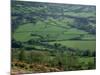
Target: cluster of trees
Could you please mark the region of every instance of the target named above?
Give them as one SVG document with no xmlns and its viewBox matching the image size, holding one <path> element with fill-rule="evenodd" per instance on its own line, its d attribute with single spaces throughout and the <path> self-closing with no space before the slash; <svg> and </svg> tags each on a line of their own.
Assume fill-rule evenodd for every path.
<svg viewBox="0 0 100 75">
<path fill-rule="evenodd" d="M 96 27 L 94 22 L 93 24 L 95 25 L 91 25 L 91 22 L 86 18 L 81 18 L 83 19 L 79 18 L 81 19 L 75 19 L 75 21 L 76 21 L 74 25 L 70 25 L 73 27 L 83 30 L 92 34 L 96 34 Z"/>
<path fill-rule="evenodd" d="M 17 60 L 19 62 L 26 63 L 24 64 L 23 64 L 17 63 L 12 65 L 14 68 L 14 66 L 24 68 L 22 67 L 26 68 L 27 66 L 28 65 L 24 65 L 27 64 L 41 64 L 46 66 L 47 67 L 53 67 L 59 69 L 59 71 L 63 71 L 76 70 L 82 70 L 91 69 L 95 69 L 96 56 L 96 52 L 95 51 L 85 50 L 81 50 L 77 49 L 69 48 L 58 43 L 54 43 L 54 45 L 51 45 L 45 42 L 43 42 L 35 40 L 30 40 L 26 42 L 25 41 L 23 45 L 23 43 L 19 41 L 17 41 L 13 39 L 12 40 L 12 62 L 16 61 Z M 93 58 L 92 61 L 88 61 L 90 62 L 86 61 L 82 62 L 79 60 L 82 58 Z M 46 49 L 45 50 L 41 48 L 42 49 L 38 49 L 34 47 L 37 45 L 38 46 L 42 46 Z M 34 46 L 30 47 L 32 46 L 27 47 L 29 46 L 26 47 L 24 44 L 32 45 Z"/>
<path fill-rule="evenodd" d="M 80 56 L 86 57 L 84 56 L 89 57 L 96 57 L 96 52 L 95 51 L 85 50 L 81 52 Z"/>
<path fill-rule="evenodd" d="M 41 42 L 40 40 L 36 41 L 38 40 L 34 40 L 32 39 L 26 42 L 24 42 L 24 44 L 22 42 L 14 40 L 13 38 L 12 40 L 12 48 L 25 48 L 25 50 L 42 50 L 40 49 L 35 47 L 34 45 L 40 46 L 44 47 L 44 51 L 45 50 L 49 51 L 50 50 L 62 52 L 67 51 L 69 51 L 77 53 L 77 55 L 82 56 L 95 57 L 96 56 L 96 52 L 95 51 L 87 50 L 82 50 L 71 48 L 69 48 L 59 43 L 55 43 L 52 45 L 46 42 Z M 24 45 L 25 44 L 32 45 L 34 46 L 28 46 Z"/>
<path fill-rule="evenodd" d="M 17 41 L 14 39 L 12 39 L 11 42 L 11 47 L 14 48 L 22 48 L 23 46 L 22 42 L 18 41 Z"/>
<path fill-rule="evenodd" d="M 13 53 L 12 58 L 13 59 L 15 59 L 15 55 L 14 54 L 16 54 L 16 60 L 22 62 L 24 62 L 28 64 L 33 64 L 38 63 L 36 64 L 41 64 L 45 65 L 46 63 L 46 66 L 50 67 L 54 67 L 59 69 L 62 70 L 66 71 L 69 70 L 67 71 L 72 70 L 89 69 L 94 69 L 95 67 L 95 60 L 94 58 L 94 62 L 87 62 L 87 64 L 84 62 L 80 62 L 79 58 L 81 58 L 74 53 L 75 52 L 66 51 L 62 52 L 62 53 L 58 51 L 52 53 L 55 55 L 51 56 L 52 55 L 51 52 L 47 51 L 49 52 L 45 52 L 41 51 L 43 52 L 39 51 L 29 51 L 29 52 L 23 49 L 15 50 L 13 49 L 14 52 L 17 51 L 15 52 L 17 53 Z"/>
</svg>

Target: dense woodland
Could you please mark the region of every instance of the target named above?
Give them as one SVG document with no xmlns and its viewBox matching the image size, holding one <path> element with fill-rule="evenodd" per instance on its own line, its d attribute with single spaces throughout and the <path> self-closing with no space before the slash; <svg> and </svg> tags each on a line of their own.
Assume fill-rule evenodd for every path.
<svg viewBox="0 0 100 75">
<path fill-rule="evenodd" d="M 32 2 L 16 1 L 12 1 L 11 10 L 11 17 L 12 23 L 11 25 L 12 29 L 11 33 L 12 31 L 12 50 L 11 48 L 12 54 L 12 65 L 11 63 L 12 70 L 12 74 L 25 73 L 32 73 L 51 72 L 69 71 L 78 70 L 85 70 L 94 69 L 97 67 L 95 66 L 96 60 L 96 11 L 96 7 L 94 6 L 88 5 L 84 5 L 64 4 L 51 3 L 37 2 Z"/>
</svg>

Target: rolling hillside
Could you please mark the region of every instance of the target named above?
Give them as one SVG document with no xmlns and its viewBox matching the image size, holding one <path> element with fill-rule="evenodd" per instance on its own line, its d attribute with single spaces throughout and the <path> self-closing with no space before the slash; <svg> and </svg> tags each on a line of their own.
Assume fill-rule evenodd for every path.
<svg viewBox="0 0 100 75">
<path fill-rule="evenodd" d="M 12 29 L 12 67 L 15 72 L 17 69 L 21 70 L 21 74 L 24 71 L 32 73 L 41 72 L 69 71 L 72 70 L 78 70 L 95 69 L 96 43 L 96 6 L 86 5 L 63 4 L 52 3 L 36 2 L 34 2 L 14 1 L 12 1 L 11 15 L 12 25 L 11 23 Z M 34 64 L 37 67 L 35 68 L 34 69 Z M 42 65 L 43 69 L 41 67 Z"/>
</svg>

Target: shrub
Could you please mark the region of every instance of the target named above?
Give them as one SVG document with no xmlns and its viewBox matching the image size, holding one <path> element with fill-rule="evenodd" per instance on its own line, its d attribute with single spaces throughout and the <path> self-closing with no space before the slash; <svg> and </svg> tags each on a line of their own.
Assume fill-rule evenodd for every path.
<svg viewBox="0 0 100 75">
<path fill-rule="evenodd" d="M 19 61 L 24 61 L 25 57 L 25 52 L 22 48 L 22 50 L 20 50 L 18 57 Z"/>
<path fill-rule="evenodd" d="M 81 54 L 81 56 L 91 56 L 91 51 L 88 50 L 84 50 Z"/>
</svg>

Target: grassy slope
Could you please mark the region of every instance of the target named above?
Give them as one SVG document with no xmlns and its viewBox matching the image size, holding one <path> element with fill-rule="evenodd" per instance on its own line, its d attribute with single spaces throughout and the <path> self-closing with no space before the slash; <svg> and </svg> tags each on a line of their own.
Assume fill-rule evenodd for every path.
<svg viewBox="0 0 100 75">
<path fill-rule="evenodd" d="M 75 37 L 77 37 L 79 33 L 80 34 L 88 34 L 88 33 L 82 30 L 79 30 L 75 28 L 71 28 L 67 29 L 66 27 L 66 29 L 58 26 L 61 26 L 59 25 L 57 26 L 53 25 L 47 25 L 46 23 L 42 22 L 37 22 L 39 23 L 35 24 L 30 23 L 19 26 L 19 27 L 14 34 L 15 39 L 21 41 L 26 41 L 30 39 L 30 38 L 34 38 L 33 37 L 29 35 L 32 34 L 32 33 L 41 35 L 46 38 L 46 35 L 49 35 L 50 38 L 54 38 L 59 40 L 60 38 L 60 40 L 63 39 L 69 39 Z M 58 36 L 60 37 L 57 37 Z"/>
<path fill-rule="evenodd" d="M 34 24 L 30 23 L 19 26 L 19 27 L 16 31 L 14 35 L 15 39 L 19 41 L 26 41 L 33 38 L 33 39 L 40 38 L 37 36 L 31 36 L 32 33 L 36 34 L 41 35 L 45 38 L 50 39 L 48 40 L 52 39 L 59 40 L 65 39 L 68 39 L 79 36 L 78 34 L 85 34 L 85 36 L 81 38 L 84 39 L 95 39 L 95 36 L 93 35 L 91 35 L 86 32 L 82 30 L 77 30 L 79 29 L 73 28 L 66 29 L 53 25 L 47 25 L 47 26 L 46 25 L 46 23 L 40 21 L 38 22 L 36 23 L 38 24 Z M 53 43 L 61 43 L 63 45 L 74 48 L 85 49 L 95 50 L 95 46 L 96 48 L 95 43 L 96 45 L 95 41 L 57 41 L 55 42 L 50 42 Z M 49 35 L 49 38 L 45 36 L 48 35 Z M 47 28 L 44 27 L 46 26 L 46 27 Z"/>
</svg>

